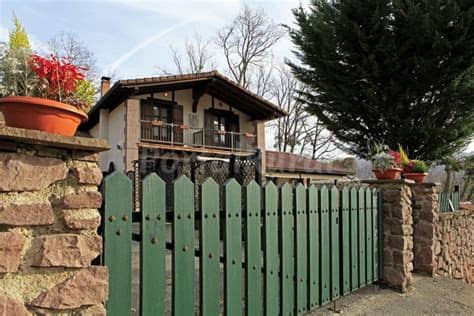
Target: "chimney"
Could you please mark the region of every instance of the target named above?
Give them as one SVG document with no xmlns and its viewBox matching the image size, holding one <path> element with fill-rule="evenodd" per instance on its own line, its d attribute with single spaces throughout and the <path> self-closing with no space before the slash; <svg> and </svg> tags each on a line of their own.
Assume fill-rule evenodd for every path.
<svg viewBox="0 0 474 316">
<path fill-rule="evenodd" d="M 100 92 L 100 96 L 102 96 L 109 90 L 110 86 L 110 82 L 111 78 L 109 77 L 103 76 L 101 77 Z"/>
</svg>

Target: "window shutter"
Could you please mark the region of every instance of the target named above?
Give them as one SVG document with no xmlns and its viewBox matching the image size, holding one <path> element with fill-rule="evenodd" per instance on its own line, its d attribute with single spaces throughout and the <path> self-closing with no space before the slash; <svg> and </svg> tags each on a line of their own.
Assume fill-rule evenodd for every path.
<svg viewBox="0 0 474 316">
<path fill-rule="evenodd" d="M 171 114 L 172 122 L 173 124 L 182 125 L 183 123 L 183 106 L 179 105 L 173 105 L 171 109 L 172 115 Z"/>
</svg>

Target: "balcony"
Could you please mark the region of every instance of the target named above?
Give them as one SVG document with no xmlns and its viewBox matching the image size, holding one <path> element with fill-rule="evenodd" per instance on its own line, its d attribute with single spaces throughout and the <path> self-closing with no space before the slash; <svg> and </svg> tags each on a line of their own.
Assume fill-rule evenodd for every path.
<svg viewBox="0 0 474 316">
<path fill-rule="evenodd" d="M 175 146 L 187 146 L 191 147 L 227 150 L 234 152 L 256 152 L 256 135 L 249 133 L 244 133 L 198 128 L 191 128 L 185 125 L 181 125 L 170 123 L 166 123 L 159 121 L 153 121 L 141 120 L 141 140 L 145 142 L 149 142 L 165 144 Z"/>
</svg>

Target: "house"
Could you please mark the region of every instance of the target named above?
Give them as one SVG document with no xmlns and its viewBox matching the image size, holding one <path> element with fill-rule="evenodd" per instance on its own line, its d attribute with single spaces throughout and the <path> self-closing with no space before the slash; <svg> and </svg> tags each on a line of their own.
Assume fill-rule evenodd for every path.
<svg viewBox="0 0 474 316">
<path fill-rule="evenodd" d="M 295 179 L 301 176 L 311 182 L 318 178 L 330 179 L 342 177 L 348 170 L 326 167 L 326 165 L 296 155 L 265 151 L 265 122 L 284 116 L 286 112 L 267 100 L 243 88 L 216 71 L 203 73 L 124 80 L 119 80 L 111 86 L 109 78 L 103 77 L 101 84 L 101 98 L 89 113 L 89 120 L 81 126 L 81 130 L 89 132 L 92 136 L 107 139 L 111 147 L 110 151 L 101 153 L 100 165 L 103 171 L 120 170 L 142 176 L 154 171 L 166 181 L 171 181 L 184 174 L 199 183 L 211 175 L 221 185 L 230 177 L 236 177 L 243 185 L 254 179 L 259 182 L 265 177 L 284 179 Z M 295 163 L 293 167 L 288 164 Z"/>
<path fill-rule="evenodd" d="M 266 171 L 265 175 L 268 180 L 273 180 L 277 185 L 285 182 L 294 183 L 301 182 L 307 185 L 314 183 L 330 183 L 339 180 L 343 180 L 354 173 L 354 167 L 350 165 L 353 164 L 351 159 L 342 162 L 338 164 L 317 161 L 300 155 L 284 152 L 270 151 L 266 150 Z"/>
<path fill-rule="evenodd" d="M 80 127 L 94 136 L 107 139 L 111 147 L 110 151 L 101 154 L 101 167 L 103 171 L 114 169 L 128 172 L 133 171 L 145 174 L 154 171 L 166 180 L 172 180 L 184 173 L 194 179 L 204 179 L 211 175 L 222 182 L 230 176 L 234 176 L 246 182 L 256 178 L 265 171 L 265 122 L 287 114 L 272 103 L 241 87 L 216 71 L 212 72 L 126 80 L 119 80 L 111 87 L 109 78 L 103 77 L 101 84 L 101 98 L 89 113 L 89 120 Z"/>
</svg>

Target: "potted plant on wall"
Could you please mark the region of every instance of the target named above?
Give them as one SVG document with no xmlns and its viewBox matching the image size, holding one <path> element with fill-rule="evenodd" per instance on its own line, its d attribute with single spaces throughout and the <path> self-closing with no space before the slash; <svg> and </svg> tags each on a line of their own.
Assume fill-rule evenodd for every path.
<svg viewBox="0 0 474 316">
<path fill-rule="evenodd" d="M 425 179 L 428 174 L 429 169 L 427 165 L 424 161 L 420 160 L 409 160 L 408 156 L 404 150 L 400 147 L 399 151 L 401 158 L 403 170 L 402 174 L 403 178 L 415 181 L 417 183 L 422 183 Z"/>
<path fill-rule="evenodd" d="M 400 178 L 401 168 L 401 160 L 400 155 L 398 152 L 384 148 L 382 145 L 376 145 L 373 151 L 372 160 L 373 171 L 377 179 L 382 180 L 391 180 Z"/>
<path fill-rule="evenodd" d="M 15 29 L 10 34 L 8 43 L 3 45 L 0 60 L 0 110 L 3 114 L 7 126 L 30 129 L 34 129 L 69 136 L 74 135 L 80 123 L 87 120 L 87 116 L 84 111 L 88 110 L 93 101 L 95 90 L 92 83 L 86 77 L 84 73 L 85 69 L 71 64 L 67 58 L 60 58 L 53 55 L 49 57 L 44 57 L 34 54 L 31 50 L 27 35 L 18 20 L 14 18 Z"/>
</svg>

